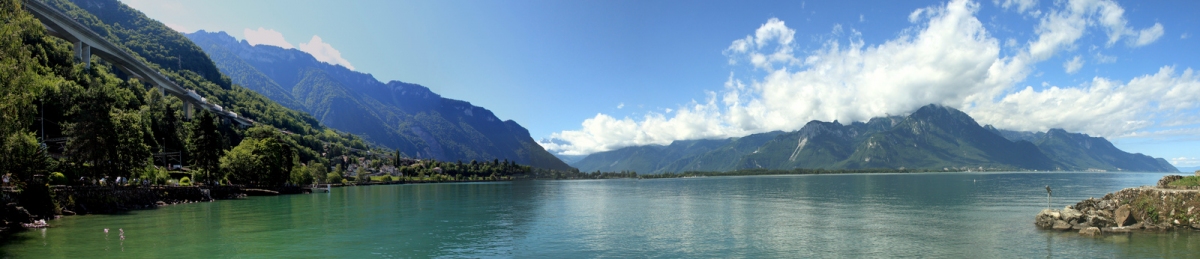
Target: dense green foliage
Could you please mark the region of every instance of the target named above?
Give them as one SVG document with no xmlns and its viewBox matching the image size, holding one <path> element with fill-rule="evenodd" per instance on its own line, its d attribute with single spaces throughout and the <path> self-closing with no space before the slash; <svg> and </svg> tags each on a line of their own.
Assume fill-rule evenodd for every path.
<svg viewBox="0 0 1200 259">
<path fill-rule="evenodd" d="M 264 125 L 259 125 L 247 130 L 247 138 L 243 139 L 240 144 L 227 152 L 220 159 L 220 168 L 226 174 L 222 177 L 234 182 L 253 184 L 263 186 L 279 186 L 291 180 L 295 153 L 292 145 L 285 141 L 281 133 L 272 127 Z"/>
<path fill-rule="evenodd" d="M 1168 185 L 1172 186 L 1187 187 L 1191 187 L 1200 186 L 1200 176 L 1187 176 L 1169 183 Z"/>
<path fill-rule="evenodd" d="M 21 0 L 5 0 L 0 2 L 0 41 L 0 174 L 10 175 L 19 183 L 32 181 L 34 175 L 45 174 L 51 163 L 46 148 L 39 143 L 31 128 L 39 107 L 34 103 L 49 93 L 55 92 L 63 86 L 74 82 L 56 74 L 76 74 L 80 69 L 70 63 L 70 52 L 63 46 L 53 44 L 53 40 L 46 36 L 39 22 L 20 8 Z"/>
<path fill-rule="evenodd" d="M 1056 130 L 1041 134 L 999 131 L 991 127 L 981 127 L 968 115 L 952 108 L 929 105 L 905 117 L 893 116 L 845 125 L 835 122 L 812 121 L 798 131 L 761 133 L 739 138 L 708 140 L 677 141 L 668 146 L 637 146 L 593 154 L 573 164 L 584 171 L 635 171 L 653 174 L 669 172 L 702 171 L 728 171 L 759 168 L 776 170 L 807 169 L 849 169 L 882 168 L 941 171 L 1052 170 L 1078 170 L 1175 171 L 1174 167 L 1162 160 L 1139 154 L 1130 154 L 1116 149 L 1107 140 Z"/>
</svg>

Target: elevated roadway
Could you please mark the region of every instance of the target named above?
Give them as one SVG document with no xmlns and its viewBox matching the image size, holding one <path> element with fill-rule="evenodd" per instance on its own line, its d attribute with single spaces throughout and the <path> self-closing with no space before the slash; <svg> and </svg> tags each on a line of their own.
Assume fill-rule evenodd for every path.
<svg viewBox="0 0 1200 259">
<path fill-rule="evenodd" d="M 128 75 L 158 87 L 166 94 L 174 96 L 184 101 L 184 117 L 191 120 L 195 106 L 210 111 L 222 118 L 244 127 L 252 126 L 255 122 L 207 101 L 193 90 L 183 88 L 153 68 L 137 59 L 117 46 L 65 14 L 42 2 L 35 0 L 26 0 L 22 2 L 26 9 L 44 24 L 48 33 L 53 36 L 64 39 L 73 43 L 75 55 L 85 66 L 90 68 L 91 55 L 95 55 L 107 61 Z"/>
</svg>

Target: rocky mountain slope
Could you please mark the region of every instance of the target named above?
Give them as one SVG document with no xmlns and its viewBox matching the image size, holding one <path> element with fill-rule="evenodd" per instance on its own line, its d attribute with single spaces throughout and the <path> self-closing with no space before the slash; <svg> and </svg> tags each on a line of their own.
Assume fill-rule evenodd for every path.
<svg viewBox="0 0 1200 259">
<path fill-rule="evenodd" d="M 444 98 L 423 86 L 396 81 L 380 82 L 371 75 L 318 61 L 309 54 L 298 50 L 265 45 L 251 45 L 245 41 L 239 41 L 223 32 L 199 31 L 185 35 L 209 54 L 221 71 L 229 75 L 233 83 L 252 89 L 286 106 L 309 112 L 322 123 L 333 128 L 363 136 L 368 140 L 399 150 L 408 156 L 453 161 L 507 159 L 541 168 L 567 170 L 569 166 L 545 150 L 532 139 L 525 128 L 511 120 L 502 121 L 490 111 L 463 101 Z"/>
<path fill-rule="evenodd" d="M 1066 170 L 1153 171 L 1174 172 L 1178 170 L 1162 159 L 1121 151 L 1105 139 L 1056 129 L 1041 133 L 998 130 L 990 126 L 981 126 L 967 114 L 949 107 L 928 104 L 907 116 L 884 117 L 846 125 L 836 122 L 811 121 L 798 131 L 761 133 L 739 138 L 679 141 L 667 146 L 636 146 L 592 154 L 572 164 L 583 171 L 618 171 L 625 170 L 648 173 L 695 171 L 723 171 L 754 168 L 785 169 L 801 168 L 856 169 L 882 168 L 932 170 Z"/>
</svg>

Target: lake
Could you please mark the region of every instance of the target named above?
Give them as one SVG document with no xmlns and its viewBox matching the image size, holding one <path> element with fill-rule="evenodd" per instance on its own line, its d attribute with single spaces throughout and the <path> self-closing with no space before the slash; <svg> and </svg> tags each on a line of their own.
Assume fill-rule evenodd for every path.
<svg viewBox="0 0 1200 259">
<path fill-rule="evenodd" d="M 1102 238 L 1085 238 L 1074 232 L 1042 231 L 1033 226 L 1034 214 L 1048 206 L 1044 186 L 1051 185 L 1055 195 L 1051 205 L 1058 208 L 1127 187 L 1155 184 L 1163 173 L 925 173 L 718 177 L 642 180 L 634 179 L 395 185 L 336 188 L 330 193 L 249 198 L 238 200 L 176 205 L 118 215 L 69 216 L 50 222 L 55 228 L 22 232 L 0 249 L 3 257 L 71 258 L 132 257 L 140 258 L 285 257 L 499 257 L 503 258 L 678 257 L 949 257 L 962 258 L 993 257 L 1016 258 L 1049 257 L 1200 257 L 1200 235 L 1189 231 L 1109 235 Z"/>
</svg>

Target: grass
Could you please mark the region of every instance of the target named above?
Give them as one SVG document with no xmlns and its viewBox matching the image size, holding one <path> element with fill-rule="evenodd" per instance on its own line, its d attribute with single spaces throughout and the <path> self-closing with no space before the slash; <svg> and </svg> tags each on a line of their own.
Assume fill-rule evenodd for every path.
<svg viewBox="0 0 1200 259">
<path fill-rule="evenodd" d="M 1171 186 L 1188 187 L 1196 186 L 1200 186 L 1200 176 L 1188 176 L 1181 179 L 1172 182 L 1167 185 Z"/>
</svg>

